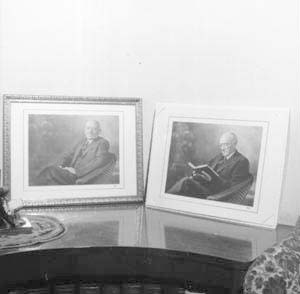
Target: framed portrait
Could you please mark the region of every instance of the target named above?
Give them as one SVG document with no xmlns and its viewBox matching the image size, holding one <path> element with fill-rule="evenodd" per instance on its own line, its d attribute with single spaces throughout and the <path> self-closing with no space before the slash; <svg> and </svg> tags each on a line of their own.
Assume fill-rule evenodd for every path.
<svg viewBox="0 0 300 294">
<path fill-rule="evenodd" d="M 234 222 L 263 227 L 274 228 L 277 224 L 278 213 L 285 158 L 289 116 L 289 109 L 277 109 L 214 107 L 197 107 L 189 105 L 167 104 L 158 104 L 155 117 L 148 177 L 146 205 L 152 207 L 176 211 L 193 215 L 199 215 Z"/>
<path fill-rule="evenodd" d="M 72 205 L 121 202 L 135 202 L 143 200 L 142 124 L 142 99 L 134 98 L 71 97 L 57 96 L 39 96 L 5 95 L 3 100 L 4 106 L 4 155 L 3 176 L 4 184 L 10 187 L 10 199 L 12 203 L 17 203 L 22 206 Z"/>
<path fill-rule="evenodd" d="M 208 219 L 201 219 L 197 217 L 175 213 L 150 209 L 146 209 L 147 235 L 150 247 L 159 248 L 165 248 L 169 250 L 173 250 L 212 256 L 240 262 L 251 262 L 265 250 L 271 246 L 276 242 L 276 231 L 264 228 L 250 226 L 246 227 L 242 225 L 224 222 Z"/>
</svg>

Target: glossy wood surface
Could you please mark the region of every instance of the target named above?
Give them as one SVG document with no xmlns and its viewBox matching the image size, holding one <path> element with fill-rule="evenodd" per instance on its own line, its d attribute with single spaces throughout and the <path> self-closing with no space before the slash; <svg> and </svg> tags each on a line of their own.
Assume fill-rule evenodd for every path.
<svg viewBox="0 0 300 294">
<path fill-rule="evenodd" d="M 244 274 L 253 260 L 266 249 L 285 236 L 291 231 L 291 227 L 278 226 L 277 230 L 269 230 L 221 222 L 144 208 L 140 205 L 121 205 L 112 207 L 107 206 L 88 208 L 54 209 L 23 211 L 22 214 L 29 216 L 33 214 L 55 216 L 66 228 L 66 233 L 59 239 L 36 246 L 0 251 L 0 262 L 6 266 L 0 266 L 0 288 L 8 285 L 23 284 L 29 281 L 44 281 L 62 279 L 72 279 L 79 277 L 89 280 L 102 279 L 110 279 L 120 277 L 133 280 L 145 279 L 186 283 L 190 281 L 196 285 L 206 285 L 210 287 L 224 287 L 224 289 L 233 289 L 231 293 L 236 293 L 241 285 Z"/>
</svg>

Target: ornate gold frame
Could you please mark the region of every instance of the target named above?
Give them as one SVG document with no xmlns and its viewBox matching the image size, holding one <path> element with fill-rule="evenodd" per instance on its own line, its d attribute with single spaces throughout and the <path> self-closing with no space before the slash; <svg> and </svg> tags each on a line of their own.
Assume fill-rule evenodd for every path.
<svg viewBox="0 0 300 294">
<path fill-rule="evenodd" d="M 85 198 L 59 199 L 35 201 L 22 200 L 22 206 L 25 207 L 61 206 L 98 204 L 117 203 L 123 203 L 142 202 L 144 198 L 143 158 L 142 127 L 142 98 L 120 98 L 98 97 L 60 96 L 42 96 L 36 95 L 32 96 L 26 95 L 4 95 L 3 98 L 3 152 L 3 183 L 10 188 L 11 182 L 11 105 L 14 103 L 28 103 L 57 104 L 78 104 L 113 105 L 131 105 L 135 107 L 135 119 L 136 123 L 135 127 L 136 135 L 136 189 L 136 195 L 131 195 L 112 197 L 99 197 Z"/>
</svg>

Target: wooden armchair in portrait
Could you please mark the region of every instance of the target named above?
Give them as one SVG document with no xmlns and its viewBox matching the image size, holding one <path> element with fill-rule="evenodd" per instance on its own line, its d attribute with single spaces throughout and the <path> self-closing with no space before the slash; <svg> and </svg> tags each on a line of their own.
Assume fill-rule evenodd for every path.
<svg viewBox="0 0 300 294">
<path fill-rule="evenodd" d="M 230 203 L 245 205 L 250 205 L 252 201 L 246 198 L 248 194 L 251 190 L 251 188 L 253 184 L 254 177 L 250 174 L 249 178 L 244 181 L 229 188 L 224 191 L 211 195 L 206 198 L 207 200 L 220 201 L 224 201 Z"/>
</svg>

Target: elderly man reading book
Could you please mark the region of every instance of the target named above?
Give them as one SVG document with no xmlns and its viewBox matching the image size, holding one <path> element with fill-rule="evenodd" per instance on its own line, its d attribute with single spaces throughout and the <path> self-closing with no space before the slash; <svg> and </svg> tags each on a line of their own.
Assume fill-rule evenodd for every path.
<svg viewBox="0 0 300 294">
<path fill-rule="evenodd" d="M 184 177 L 169 189 L 166 192 L 170 194 L 174 194 L 201 198 L 205 198 L 210 195 L 216 194 L 244 181 L 250 177 L 249 168 L 249 161 L 245 156 L 238 152 L 236 147 L 238 142 L 237 137 L 233 132 L 226 132 L 221 136 L 219 141 L 220 153 L 213 158 L 206 164 L 198 166 L 195 166 L 189 162 L 190 167 L 193 169 L 193 173 L 191 177 Z"/>
</svg>

